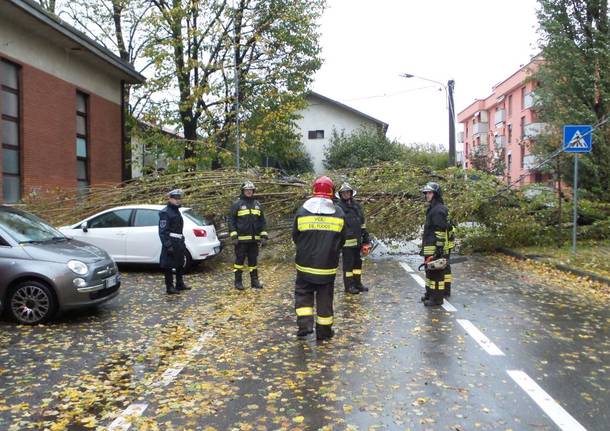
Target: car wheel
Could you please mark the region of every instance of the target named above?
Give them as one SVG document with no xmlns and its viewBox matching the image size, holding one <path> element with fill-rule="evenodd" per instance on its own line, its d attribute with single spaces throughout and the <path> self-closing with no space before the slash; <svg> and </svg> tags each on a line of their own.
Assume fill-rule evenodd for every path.
<svg viewBox="0 0 610 431">
<path fill-rule="evenodd" d="M 12 290 L 8 298 L 8 309 L 15 320 L 22 324 L 32 325 L 42 323 L 51 318 L 57 310 L 57 306 L 55 298 L 49 287 L 39 282 L 33 281 L 27 281 L 19 284 Z"/>
<path fill-rule="evenodd" d="M 193 261 L 191 256 L 189 252 L 187 250 L 184 255 L 184 260 L 183 269 L 185 273 L 189 271 L 193 268 Z"/>
</svg>

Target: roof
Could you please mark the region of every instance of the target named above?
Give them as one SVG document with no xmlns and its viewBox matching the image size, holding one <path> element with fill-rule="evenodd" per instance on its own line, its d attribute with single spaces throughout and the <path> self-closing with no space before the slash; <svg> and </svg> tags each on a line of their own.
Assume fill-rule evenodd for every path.
<svg viewBox="0 0 610 431">
<path fill-rule="evenodd" d="M 361 117 L 366 119 L 375 123 L 382 129 L 384 134 L 385 134 L 389 126 L 388 124 L 382 121 L 364 113 L 342 103 L 312 91 L 310 91 L 307 95 L 316 98 L 333 105 L 341 109 L 346 110 Z"/>
<path fill-rule="evenodd" d="M 42 25 L 55 31 L 69 41 L 75 43 L 85 50 L 104 62 L 121 72 L 129 83 L 141 83 L 145 81 L 145 77 L 136 71 L 131 63 L 123 60 L 118 56 L 86 35 L 43 8 L 38 4 L 31 0 L 3 0 L 2 3 L 11 5 L 17 9 L 22 13 L 34 19 Z"/>
</svg>

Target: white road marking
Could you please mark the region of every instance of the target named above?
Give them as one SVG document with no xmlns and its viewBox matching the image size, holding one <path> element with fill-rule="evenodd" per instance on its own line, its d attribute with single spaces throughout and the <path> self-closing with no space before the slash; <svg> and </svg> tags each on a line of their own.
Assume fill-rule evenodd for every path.
<svg viewBox="0 0 610 431">
<path fill-rule="evenodd" d="M 562 431 L 585 431 L 587 430 L 564 409 L 532 379 L 524 372 L 518 370 L 506 370 L 509 375 L 536 403 Z"/>
<path fill-rule="evenodd" d="M 403 268 L 406 271 L 410 273 L 414 272 L 414 270 L 405 262 L 399 262 L 399 263 Z"/>
<path fill-rule="evenodd" d="M 142 415 L 148 406 L 148 403 L 131 403 L 109 426 L 107 431 L 127 431 L 131 426 L 133 419 Z M 167 386 L 174 381 L 187 364 L 187 362 L 180 362 L 169 368 L 164 372 L 159 381 L 153 383 L 153 386 Z M 201 351 L 207 341 L 215 336 L 215 331 L 210 330 L 202 334 L 194 345 L 187 353 L 189 360 Z"/>
<path fill-rule="evenodd" d="M 496 356 L 504 356 L 504 353 L 492 342 L 471 322 L 469 320 L 461 319 L 457 319 L 457 321 L 468 333 L 489 355 Z"/>
<path fill-rule="evenodd" d="M 421 287 L 425 287 L 425 281 L 422 277 L 415 273 L 415 272 L 407 263 L 403 262 L 399 262 L 399 263 L 405 271 L 409 273 L 412 277 Z M 458 310 L 452 305 L 448 301 L 444 300 L 442 306 L 446 311 L 451 312 L 455 312 Z"/>
<path fill-rule="evenodd" d="M 109 426 L 107 431 L 127 431 L 131 426 L 133 419 L 134 419 L 142 415 L 149 405 L 146 403 L 133 403 L 126 408 Z"/>
</svg>

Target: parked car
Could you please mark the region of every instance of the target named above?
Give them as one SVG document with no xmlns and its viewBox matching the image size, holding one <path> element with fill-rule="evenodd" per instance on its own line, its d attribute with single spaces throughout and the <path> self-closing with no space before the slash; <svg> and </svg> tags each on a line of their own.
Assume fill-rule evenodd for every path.
<svg viewBox="0 0 610 431">
<path fill-rule="evenodd" d="M 159 264 L 161 245 L 158 233 L 159 211 L 163 209 L 164 205 L 132 205 L 112 208 L 96 214 L 70 226 L 61 227 L 60 231 L 70 237 L 93 244 L 107 251 L 117 263 L 140 263 Z M 190 208 L 180 208 L 184 221 L 184 234 L 187 251 L 184 265 L 187 269 L 221 252 L 222 244 L 217 237 L 215 227 L 203 217 Z"/>
<path fill-rule="evenodd" d="M 0 206 L 0 311 L 4 308 L 19 322 L 25 324 L 37 324 L 46 321 L 55 315 L 57 311 L 99 304 L 116 296 L 120 287 L 120 276 L 116 264 L 106 252 L 98 247 L 69 238 L 36 216 L 8 206 Z"/>
</svg>

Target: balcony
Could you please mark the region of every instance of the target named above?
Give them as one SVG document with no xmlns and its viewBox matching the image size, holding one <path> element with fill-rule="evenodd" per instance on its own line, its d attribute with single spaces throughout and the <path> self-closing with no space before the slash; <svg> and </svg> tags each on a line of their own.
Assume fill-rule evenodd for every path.
<svg viewBox="0 0 610 431">
<path fill-rule="evenodd" d="M 473 125 L 473 135 L 486 134 L 489 130 L 489 124 L 486 122 L 479 122 Z"/>
<path fill-rule="evenodd" d="M 501 149 L 499 148 L 503 148 L 506 146 L 507 140 L 506 136 L 499 135 L 494 137 L 494 141 L 496 148 Z"/>
<path fill-rule="evenodd" d="M 524 169 L 526 170 L 530 170 L 536 166 L 540 161 L 535 155 L 529 154 L 524 156 Z"/>
<path fill-rule="evenodd" d="M 547 123 L 530 123 L 525 125 L 523 133 L 523 136 L 525 139 L 530 138 L 534 138 L 539 135 L 545 132 L 547 127 Z"/>
<path fill-rule="evenodd" d="M 458 132 L 457 137 L 458 144 L 459 143 L 464 143 L 464 132 Z"/>
<path fill-rule="evenodd" d="M 500 109 L 495 112 L 495 124 L 497 125 L 501 123 L 505 122 L 506 118 L 506 113 L 505 109 Z"/>
<path fill-rule="evenodd" d="M 529 109 L 537 107 L 540 105 L 540 101 L 538 97 L 535 93 L 536 92 L 530 92 L 525 95 L 524 100 L 524 107 L 525 109 Z"/>
</svg>

